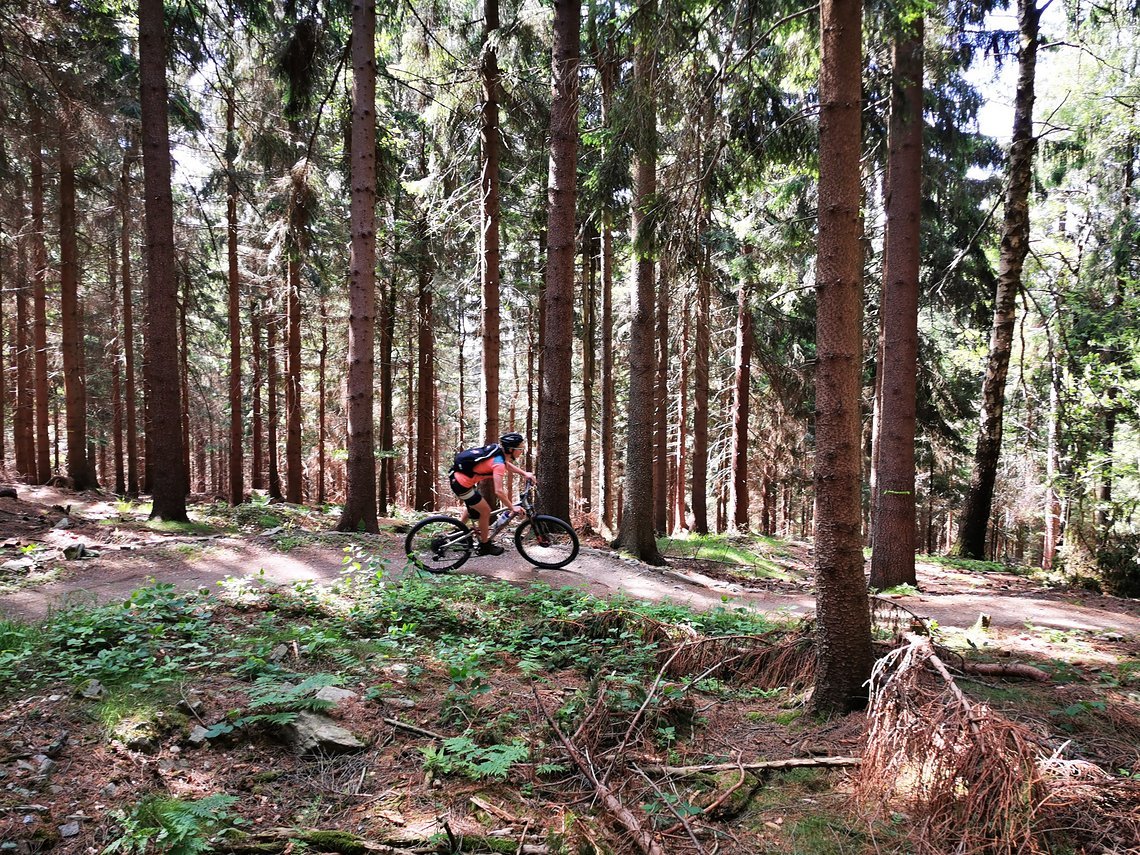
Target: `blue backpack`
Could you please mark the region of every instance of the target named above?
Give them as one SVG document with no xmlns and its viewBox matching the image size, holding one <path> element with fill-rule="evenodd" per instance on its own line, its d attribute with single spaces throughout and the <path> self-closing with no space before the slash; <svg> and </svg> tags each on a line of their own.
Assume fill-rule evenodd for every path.
<svg viewBox="0 0 1140 855">
<path fill-rule="evenodd" d="M 475 467 L 480 463 L 496 456 L 505 456 L 505 452 L 498 443 L 484 446 L 467 449 L 456 454 L 450 472 L 460 472 L 468 476 L 475 476 Z"/>
</svg>

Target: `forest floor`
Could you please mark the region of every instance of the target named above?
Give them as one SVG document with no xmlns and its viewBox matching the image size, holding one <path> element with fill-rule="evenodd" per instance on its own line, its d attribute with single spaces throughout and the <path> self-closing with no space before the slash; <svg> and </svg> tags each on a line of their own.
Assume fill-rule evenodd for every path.
<svg viewBox="0 0 1140 855">
<path fill-rule="evenodd" d="M 557 748 L 544 720 L 547 710 L 580 747 L 611 756 L 612 791 L 675 851 L 861 852 L 907 849 L 906 828 L 880 827 L 851 806 L 849 772 L 807 768 L 771 774 L 708 773 L 688 781 L 654 781 L 629 771 L 641 765 L 859 754 L 866 724 L 861 714 L 830 724 L 804 716 L 803 693 L 706 668 L 707 660 L 659 662 L 653 651 L 668 639 L 769 631 L 794 635 L 814 611 L 811 545 L 758 538 L 663 540 L 669 567 L 653 568 L 614 553 L 598 538 L 585 538 L 579 558 L 564 570 L 535 570 L 509 547 L 503 556 L 475 558 L 449 577 L 429 577 L 405 566 L 400 520 L 385 520 L 379 536 L 336 534 L 328 513 L 284 504 L 192 505 L 189 527 L 147 523 L 145 507 L 106 496 L 19 485 L 17 497 L 0 500 L 0 672 L 0 771 L 0 852 L 97 852 L 117 838 L 121 852 L 164 825 L 148 793 L 174 797 L 167 810 L 219 793 L 237 801 L 201 802 L 195 833 L 209 835 L 229 826 L 262 834 L 259 851 L 562 851 L 638 851 L 632 839 Z M 934 628 L 941 645 L 976 661 L 1031 664 L 1049 675 L 1041 684 L 969 679 L 971 696 L 1079 751 L 1114 775 L 1140 776 L 1140 603 L 1047 583 L 1013 567 L 920 558 L 918 589 L 887 593 L 876 608 Z M 332 717 L 368 748 L 339 755 L 300 750 L 286 720 L 305 710 Z M 168 630 L 189 653 L 160 652 L 135 662 L 115 658 L 131 642 L 143 647 Z M 353 850 L 348 842 L 303 837 L 332 828 L 396 849 Z M 329 683 L 351 688 L 354 695 L 316 703 L 298 694 Z M 100 614 L 140 625 L 113 642 Z M 51 642 L 61 651 L 57 670 L 33 663 Z M 675 692 L 648 690 L 658 665 Z M 525 743 L 533 762 L 523 774 L 512 750 Z M 504 624 L 533 614 L 536 622 L 501 636 Z M 67 654 L 91 649 L 93 664 L 71 665 Z M 368 588 L 358 580 L 383 569 L 383 584 Z M 370 630 L 378 609 L 387 616 L 378 638 Z M 124 722 L 148 732 L 144 739 L 123 734 Z M 637 764 L 612 759 L 636 748 Z M 456 850 L 456 836 L 479 842 Z"/>
</svg>

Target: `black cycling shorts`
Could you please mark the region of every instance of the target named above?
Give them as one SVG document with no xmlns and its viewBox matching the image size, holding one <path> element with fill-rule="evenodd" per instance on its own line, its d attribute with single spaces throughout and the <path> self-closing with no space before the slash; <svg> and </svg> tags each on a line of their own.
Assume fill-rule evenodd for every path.
<svg viewBox="0 0 1140 855">
<path fill-rule="evenodd" d="M 479 491 L 477 486 L 465 487 L 459 483 L 453 475 L 449 479 L 451 488 L 457 497 L 469 508 L 479 504 L 483 499 Z"/>
</svg>

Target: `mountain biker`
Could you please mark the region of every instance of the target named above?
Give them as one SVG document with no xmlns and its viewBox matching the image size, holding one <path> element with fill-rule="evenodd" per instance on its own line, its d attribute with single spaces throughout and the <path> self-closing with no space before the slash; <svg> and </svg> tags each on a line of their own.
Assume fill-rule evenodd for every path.
<svg viewBox="0 0 1140 855">
<path fill-rule="evenodd" d="M 460 521 L 466 523 L 470 517 L 476 520 L 479 539 L 476 555 L 500 555 L 504 549 L 489 540 L 489 532 L 491 509 L 487 500 L 480 492 L 480 483 L 492 479 L 494 495 L 517 516 L 526 514 L 521 506 L 511 500 L 504 483 L 504 473 L 509 471 L 535 482 L 535 475 L 514 464 L 523 451 L 524 439 L 520 433 L 509 432 L 502 435 L 497 444 L 467 450 L 456 455 L 456 462 L 450 473 L 449 482 L 454 493 L 466 505 Z"/>
</svg>

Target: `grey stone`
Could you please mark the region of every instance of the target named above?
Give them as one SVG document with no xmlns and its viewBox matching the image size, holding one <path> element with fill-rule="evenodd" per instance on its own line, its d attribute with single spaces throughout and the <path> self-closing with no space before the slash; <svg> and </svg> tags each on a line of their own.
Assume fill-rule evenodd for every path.
<svg viewBox="0 0 1140 855">
<path fill-rule="evenodd" d="M 36 773 L 41 776 L 46 776 L 52 774 L 56 769 L 58 764 L 49 757 L 42 755 L 37 755 L 33 758 L 39 765 Z"/>
<path fill-rule="evenodd" d="M 189 691 L 179 702 L 177 707 L 180 711 L 193 715 L 197 715 L 202 711 L 204 704 L 201 694 L 196 691 Z"/>
<path fill-rule="evenodd" d="M 322 688 L 316 693 L 315 697 L 320 700 L 331 702 L 335 705 L 345 700 L 353 700 L 359 697 L 357 693 L 350 690 L 332 686 L 327 686 Z"/>
<path fill-rule="evenodd" d="M 80 827 L 78 822 L 73 821 L 57 827 L 61 838 L 68 838 L 77 836 L 80 832 Z"/>
<path fill-rule="evenodd" d="M 397 677 L 406 677 L 409 673 L 410 669 L 408 665 L 403 663 L 393 663 L 384 668 L 385 671 Z"/>
<path fill-rule="evenodd" d="M 416 707 L 416 702 L 410 698 L 402 697 L 385 697 L 379 699 L 381 704 L 394 708 L 405 709 L 412 709 Z"/>
<path fill-rule="evenodd" d="M 365 744 L 351 732 L 337 724 L 327 716 L 309 712 L 300 712 L 292 723 L 281 728 L 281 735 L 298 755 L 351 753 L 365 749 Z"/>
<path fill-rule="evenodd" d="M 269 653 L 268 660 L 272 662 L 277 662 L 285 658 L 289 651 L 289 648 L 284 644 L 279 644 Z"/>
<path fill-rule="evenodd" d="M 0 565 L 0 570 L 12 572 L 23 572 L 32 570 L 36 567 L 36 563 L 32 558 L 22 557 L 7 561 Z"/>
<path fill-rule="evenodd" d="M 68 530 L 74 527 L 70 517 L 64 516 L 52 526 L 53 529 L 62 530 Z"/>
<path fill-rule="evenodd" d="M 102 697 L 104 693 L 104 689 L 101 683 L 97 680 L 92 679 L 82 689 L 79 694 L 83 697 L 89 699 L 98 699 Z"/>
<path fill-rule="evenodd" d="M 204 727 L 200 725 L 196 725 L 190 732 L 187 738 L 188 742 L 193 745 L 200 745 L 205 744 L 208 740 L 208 730 Z"/>
</svg>

